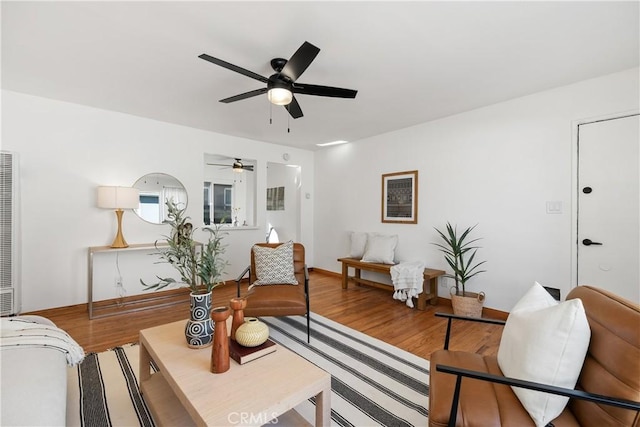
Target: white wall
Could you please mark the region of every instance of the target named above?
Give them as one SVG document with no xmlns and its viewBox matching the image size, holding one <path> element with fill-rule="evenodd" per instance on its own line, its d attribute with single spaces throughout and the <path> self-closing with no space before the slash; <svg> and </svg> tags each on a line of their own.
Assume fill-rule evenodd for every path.
<svg viewBox="0 0 640 427">
<path fill-rule="evenodd" d="M 315 161 L 315 267 L 339 272 L 337 257 L 348 255 L 349 231 L 374 231 L 400 235 L 396 256 L 398 261 L 423 260 L 431 267 L 445 269 L 446 263 L 432 243 L 438 238 L 433 227 L 443 227 L 447 220 L 462 227 L 478 224 L 474 236 L 483 238 L 477 257 L 486 260 L 487 272 L 471 280 L 467 290 L 487 292 L 486 306 L 507 311 L 536 280 L 545 285 L 560 288 L 563 298 L 571 288 L 572 175 L 573 147 L 572 135 L 573 121 L 639 109 L 638 68 L 528 96 L 435 121 L 316 152 Z M 382 224 L 380 220 L 381 174 L 419 169 L 419 212 L 417 225 Z M 546 214 L 546 201 L 562 201 L 563 214 Z M 440 287 L 440 295 L 447 295 L 447 288 Z"/>
<path fill-rule="evenodd" d="M 132 116 L 2 90 L 2 149 L 20 153 L 22 229 L 22 261 L 23 311 L 57 307 L 87 302 L 87 247 L 110 245 L 116 232 L 116 219 L 113 212 L 96 208 L 96 187 L 100 185 L 132 185 L 140 176 L 153 172 L 163 172 L 174 176 L 185 185 L 189 196 L 188 214 L 197 226 L 202 224 L 203 153 L 212 153 L 257 159 L 258 194 L 266 194 L 266 162 L 280 160 L 284 151 L 290 154 L 290 161 L 302 166 L 302 185 L 309 193 L 313 187 L 313 152 L 213 133 Z M 251 244 L 264 240 L 266 200 L 258 196 L 258 228 L 231 230 L 225 241 L 228 245 L 227 258 L 231 263 L 225 279 L 234 279 L 248 263 Z M 168 226 L 148 224 L 131 212 L 126 212 L 123 221 L 124 236 L 130 244 L 152 242 L 169 232 Z M 119 259 L 125 286 L 130 293 L 138 293 L 138 279 L 151 280 L 157 271 L 152 263 L 132 263 L 121 253 Z M 114 282 L 115 260 L 107 256 L 99 262 L 104 264 L 103 272 L 96 272 L 97 295 L 101 298 L 117 297 Z M 300 240 L 307 248 L 307 258 L 313 260 L 313 198 L 302 202 L 302 228 Z M 139 260 L 150 259 L 147 255 L 139 255 Z"/>
</svg>

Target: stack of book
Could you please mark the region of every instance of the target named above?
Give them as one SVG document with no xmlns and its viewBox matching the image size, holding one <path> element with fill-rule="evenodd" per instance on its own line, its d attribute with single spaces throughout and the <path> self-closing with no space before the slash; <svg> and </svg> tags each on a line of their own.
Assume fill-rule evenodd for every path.
<svg viewBox="0 0 640 427">
<path fill-rule="evenodd" d="M 243 364 L 259 358 L 276 351 L 277 347 L 274 342 L 269 339 L 264 343 L 255 347 L 246 347 L 239 344 L 234 340 L 229 339 L 229 353 L 231 358 L 239 364 Z"/>
</svg>

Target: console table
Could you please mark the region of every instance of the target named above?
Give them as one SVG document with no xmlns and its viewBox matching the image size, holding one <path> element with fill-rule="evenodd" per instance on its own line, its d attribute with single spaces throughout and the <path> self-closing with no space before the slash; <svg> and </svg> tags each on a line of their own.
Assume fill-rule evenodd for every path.
<svg viewBox="0 0 640 427">
<path fill-rule="evenodd" d="M 388 290 L 389 288 L 393 291 L 393 285 L 386 284 L 367 279 L 361 278 L 361 270 L 369 271 L 377 273 L 389 274 L 393 264 L 388 264 L 364 262 L 356 258 L 339 258 L 338 261 L 342 263 L 342 288 L 347 290 L 349 280 L 361 285 L 365 285 Z M 427 268 L 425 268 L 423 275 L 423 290 L 418 297 L 418 302 L 416 306 L 417 310 L 425 310 L 426 306 L 426 300 L 429 300 L 431 305 L 436 305 L 438 297 L 437 286 L 438 278 L 446 273 L 446 271 Z M 349 267 L 354 268 L 354 276 L 349 276 L 348 271 Z"/>
<path fill-rule="evenodd" d="M 94 313 L 93 288 L 93 275 L 94 255 L 98 253 L 125 252 L 147 250 L 155 250 L 157 248 L 169 247 L 166 243 L 159 243 L 157 245 L 154 243 L 132 244 L 125 248 L 113 248 L 109 246 L 96 246 L 88 248 L 88 310 L 90 319 L 98 318 L 118 314 L 131 312 L 140 310 L 139 306 L 120 310 L 110 313 Z M 146 301 L 161 300 L 166 298 L 150 294 L 150 296 L 137 302 Z M 167 305 L 173 305 L 179 302 L 173 302 L 167 303 L 166 303 L 156 306 Z"/>
</svg>

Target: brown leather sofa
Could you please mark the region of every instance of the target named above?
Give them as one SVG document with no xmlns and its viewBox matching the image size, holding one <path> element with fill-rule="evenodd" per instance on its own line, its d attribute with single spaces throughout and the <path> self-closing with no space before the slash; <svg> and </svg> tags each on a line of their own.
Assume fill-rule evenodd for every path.
<svg viewBox="0 0 640 427">
<path fill-rule="evenodd" d="M 299 284 L 294 286 L 288 284 L 278 285 L 255 286 L 246 294 L 247 304 L 243 311 L 245 316 L 255 317 L 266 316 L 306 315 L 307 321 L 307 339 L 309 343 L 310 328 L 308 280 L 308 273 L 305 261 L 305 247 L 299 243 L 293 243 L 293 250 L 294 274 Z M 251 249 L 251 263 L 236 280 L 237 284 L 237 296 L 241 297 L 241 281 L 248 276 L 250 286 L 257 278 L 254 253 Z M 258 246 L 274 248 L 280 245 L 280 243 L 257 243 Z"/>
<path fill-rule="evenodd" d="M 567 299 L 580 298 L 585 309 L 591 332 L 591 338 L 587 354 L 575 390 L 565 389 L 505 378 L 499 368 L 496 356 L 485 356 L 472 353 L 448 350 L 449 332 L 452 321 L 466 320 L 496 323 L 505 322 L 486 319 L 469 319 L 458 316 L 438 314 L 449 318 L 445 349 L 434 352 L 431 356 L 429 415 L 429 427 L 456 426 L 515 426 L 519 427 L 534 426 L 533 422 L 511 389 L 511 385 L 568 396 L 570 400 L 563 413 L 550 423 L 555 427 L 574 426 L 640 426 L 640 307 L 615 295 L 590 286 L 578 286 L 568 294 Z M 456 383 L 460 388 L 456 397 Z"/>
</svg>

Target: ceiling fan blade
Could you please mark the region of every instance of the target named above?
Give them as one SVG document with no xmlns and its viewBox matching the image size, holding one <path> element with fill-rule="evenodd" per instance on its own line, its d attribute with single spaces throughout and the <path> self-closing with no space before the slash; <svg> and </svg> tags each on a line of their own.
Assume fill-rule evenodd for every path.
<svg viewBox="0 0 640 427">
<path fill-rule="evenodd" d="M 220 100 L 219 102 L 225 103 L 229 103 L 245 99 L 263 94 L 267 92 L 267 88 L 263 88 L 251 91 Z"/>
<path fill-rule="evenodd" d="M 284 106 L 291 116 L 295 119 L 302 117 L 303 117 L 303 114 L 300 106 L 297 101 L 295 97 L 294 96 L 290 104 Z"/>
<path fill-rule="evenodd" d="M 281 72 L 285 76 L 294 81 L 304 72 L 319 53 L 320 49 L 310 43 L 305 41 L 286 63 Z"/>
<path fill-rule="evenodd" d="M 222 164 L 211 163 L 207 163 L 207 165 L 219 166 L 226 167 L 232 167 L 232 165 Z"/>
<path fill-rule="evenodd" d="M 206 54 L 202 54 L 198 57 L 212 63 L 236 72 L 251 78 L 255 79 L 264 83 L 268 83 L 268 79 L 258 74 L 222 60 L 211 56 Z"/>
<path fill-rule="evenodd" d="M 254 166 L 252 165 L 243 165 L 243 169 L 250 171 L 253 171 Z"/>
<path fill-rule="evenodd" d="M 294 83 L 292 87 L 294 93 L 309 95 L 322 96 L 328 97 L 351 98 L 355 98 L 358 90 L 347 89 L 334 87 L 315 85 L 306 84 L 302 83 Z"/>
</svg>

